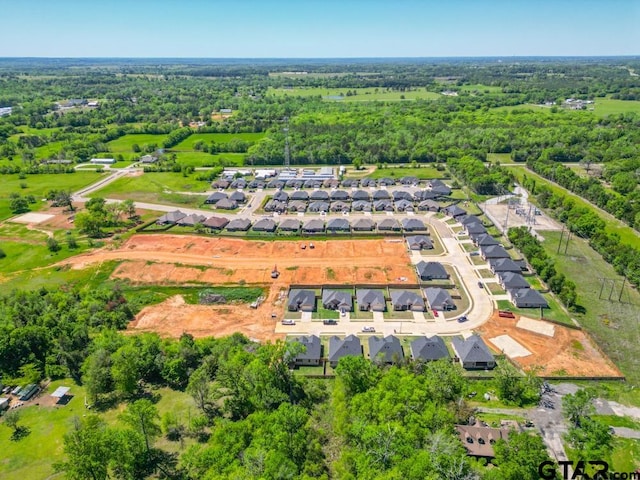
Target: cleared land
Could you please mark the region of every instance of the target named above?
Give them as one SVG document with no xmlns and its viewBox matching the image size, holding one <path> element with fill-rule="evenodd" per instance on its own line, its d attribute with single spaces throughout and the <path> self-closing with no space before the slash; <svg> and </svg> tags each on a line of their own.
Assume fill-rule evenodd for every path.
<svg viewBox="0 0 640 480">
<path fill-rule="evenodd" d="M 414 90 L 406 91 L 387 91 L 383 88 L 376 88 L 372 87 L 362 88 L 325 88 L 321 87 L 301 88 L 274 88 L 270 87 L 267 93 L 277 96 L 301 96 L 305 97 L 316 96 L 321 96 L 323 100 L 334 101 L 359 102 L 376 101 L 394 101 L 424 99 L 431 100 L 442 98 L 441 94 L 427 91 L 423 88 L 418 87 Z M 348 96 L 349 91 L 356 94 Z"/>
<path fill-rule="evenodd" d="M 623 375 L 616 366 L 596 347 L 591 339 L 585 332 L 554 324 L 554 334 L 553 338 L 517 327 L 518 318 L 514 319 L 500 318 L 496 312 L 487 323 L 481 326 L 479 330 L 490 343 L 495 337 L 502 338 L 506 335 L 532 354 L 512 359 L 526 370 L 537 367 L 541 369 L 539 374 L 545 376 L 571 376 L 614 377 Z M 502 345 L 494 345 L 500 352 Z"/>
<path fill-rule="evenodd" d="M 168 136 L 164 134 L 128 134 L 111 141 L 107 144 L 111 153 L 123 153 L 121 154 L 129 153 L 133 154 L 134 152 L 132 146 L 136 144 L 143 149 L 145 145 L 155 145 L 159 148 L 161 148 L 164 141 Z M 136 155 L 140 155 L 140 153 L 136 153 Z"/>
<path fill-rule="evenodd" d="M 194 150 L 195 143 L 201 141 L 207 144 L 214 142 L 220 144 L 227 143 L 233 140 L 242 140 L 250 142 L 256 142 L 266 135 L 263 133 L 194 133 L 178 144 L 171 148 L 172 151 L 189 151 Z"/>
<path fill-rule="evenodd" d="M 244 304 L 234 304 L 214 306 L 188 305 L 181 296 L 173 297 L 160 304 L 144 308 L 129 328 L 138 331 L 153 331 L 162 335 L 178 337 L 186 331 L 196 336 L 224 336 L 238 331 L 256 339 L 264 340 L 275 338 L 274 329 L 277 319 L 283 318 L 284 301 L 282 296 L 291 284 L 378 284 L 397 283 L 400 277 L 414 278 L 414 270 L 411 266 L 403 242 L 380 240 L 344 240 L 316 241 L 314 249 L 301 249 L 302 242 L 275 241 L 271 242 L 246 241 L 240 239 L 161 235 L 135 235 L 116 250 L 101 250 L 69 259 L 62 263 L 74 269 L 82 269 L 97 263 L 124 260 L 111 275 L 112 279 L 124 280 L 134 285 L 197 285 L 250 284 L 266 285 L 268 289 L 265 301 L 255 310 Z M 275 264 L 281 274 L 277 280 L 271 279 L 271 272 Z"/>
</svg>

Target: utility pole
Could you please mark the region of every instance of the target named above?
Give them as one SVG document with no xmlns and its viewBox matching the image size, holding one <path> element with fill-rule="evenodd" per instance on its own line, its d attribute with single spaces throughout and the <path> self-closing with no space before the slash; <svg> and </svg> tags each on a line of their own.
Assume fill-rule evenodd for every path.
<svg viewBox="0 0 640 480">
<path fill-rule="evenodd" d="M 602 297 L 602 293 L 604 289 L 605 283 L 606 278 L 602 278 L 602 283 L 601 288 L 599 294 L 599 299 L 603 298 Z"/>
<path fill-rule="evenodd" d="M 610 302 L 615 286 L 615 279 L 612 279 L 612 286 L 608 299 Z"/>
<path fill-rule="evenodd" d="M 557 250 L 558 255 L 559 254 L 562 243 L 563 238 L 565 230 L 564 224 L 563 226 L 560 239 Z"/>
<path fill-rule="evenodd" d="M 626 281 L 626 274 L 623 278 L 623 281 L 619 297 L 618 298 L 618 302 L 620 302 L 622 297 Z"/>
<path fill-rule="evenodd" d="M 564 253 L 566 256 L 567 252 L 570 239 L 571 241 L 572 232 L 570 231 L 569 230 L 566 243 Z"/>
</svg>

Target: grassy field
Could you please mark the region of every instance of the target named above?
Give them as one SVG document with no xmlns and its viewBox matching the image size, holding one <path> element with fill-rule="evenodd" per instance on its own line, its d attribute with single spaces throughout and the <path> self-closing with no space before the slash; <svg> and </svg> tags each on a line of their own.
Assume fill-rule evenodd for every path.
<svg viewBox="0 0 640 480">
<path fill-rule="evenodd" d="M 606 212 L 600 209 L 588 201 L 579 196 L 527 169 L 522 165 L 517 167 L 510 167 L 510 171 L 515 175 L 517 179 L 521 182 L 524 175 L 530 178 L 535 178 L 538 186 L 543 185 L 547 186 L 554 193 L 558 193 L 565 196 L 569 196 L 575 201 L 576 205 L 594 210 L 596 214 L 602 218 L 606 224 L 606 230 L 609 232 L 615 232 L 619 234 L 622 242 L 640 248 L 640 235 L 635 230 Z"/>
<path fill-rule="evenodd" d="M 502 164 L 505 163 L 512 163 L 511 154 L 507 153 L 487 153 L 487 162 L 493 163 L 497 163 L 498 162 Z"/>
<path fill-rule="evenodd" d="M 69 249 L 66 243 L 59 239 L 61 250 L 54 253 L 49 251 L 46 245 L 46 237 L 43 233 L 40 241 L 36 242 L 31 241 L 28 243 L 24 242 L 0 240 L 0 247 L 6 254 L 5 258 L 0 259 L 0 275 L 21 271 L 30 271 L 59 262 L 67 258 L 81 253 L 85 251 L 89 248 L 86 241 L 79 241 L 76 249 Z"/>
<path fill-rule="evenodd" d="M 62 268 L 57 266 L 45 268 L 38 270 L 26 270 L 4 276 L 0 276 L 0 285 L 8 288 L 22 290 L 31 290 L 41 288 L 54 288 L 64 285 L 83 287 L 85 286 L 92 287 L 98 286 L 106 282 L 113 271 L 120 262 L 106 262 L 80 270 L 73 270 L 69 268 Z"/>
<path fill-rule="evenodd" d="M 158 148 L 162 148 L 162 144 L 167 137 L 165 134 L 128 134 L 111 141 L 107 144 L 111 153 L 119 153 L 123 154 L 128 153 L 133 154 L 132 145 L 137 144 L 142 148 L 146 145 L 156 144 Z"/>
<path fill-rule="evenodd" d="M 198 206 L 207 198 L 203 195 L 183 195 L 175 192 L 206 192 L 210 187 L 208 182 L 195 180 L 195 176 L 184 177 L 179 173 L 163 172 L 161 173 L 146 173 L 142 176 L 121 178 L 111 183 L 91 195 L 95 197 L 105 197 L 125 200 L 129 198 L 139 202 L 164 203 L 187 206 Z"/>
<path fill-rule="evenodd" d="M 491 86 L 480 84 L 473 84 L 471 85 L 464 85 L 458 88 L 460 91 L 467 92 L 494 93 L 502 93 L 502 87 L 498 86 Z"/>
<path fill-rule="evenodd" d="M 555 269 L 576 283 L 579 304 L 585 308 L 585 313 L 573 315 L 579 322 L 594 338 L 598 344 L 616 364 L 630 381 L 637 384 L 640 380 L 640 357 L 636 354 L 640 338 L 640 292 L 627 286 L 623 291 L 622 302 L 618 302 L 623 280 L 608 263 L 583 240 L 575 237 L 571 240 L 566 254 L 556 252 L 561 232 L 544 232 L 545 239 L 543 243 L 546 252 L 555 260 Z M 603 285 L 603 278 L 607 280 L 601 296 L 600 291 Z"/>
<path fill-rule="evenodd" d="M 304 97 L 321 96 L 324 100 L 333 101 L 359 102 L 376 101 L 390 101 L 413 100 L 419 99 L 432 100 L 443 98 L 440 94 L 433 92 L 429 92 L 417 86 L 415 90 L 409 91 L 386 91 L 382 88 L 366 87 L 368 88 L 327 88 L 319 87 L 278 89 L 270 87 L 267 93 L 274 96 L 300 96 Z M 349 90 L 356 93 L 355 95 L 347 96 Z"/>
<path fill-rule="evenodd" d="M 614 115 L 633 112 L 640 113 L 640 101 L 619 100 L 608 98 L 597 98 L 595 101 L 595 114 L 602 117 L 609 115 Z"/>
<path fill-rule="evenodd" d="M 553 297 L 547 293 L 542 295 L 549 304 L 549 308 L 544 309 L 543 314 L 543 318 L 552 320 L 569 325 L 574 325 L 570 317 Z M 517 314 L 535 319 L 540 319 L 540 309 L 536 308 L 517 308 L 508 300 L 498 300 L 498 310 L 509 310 Z"/>
<path fill-rule="evenodd" d="M 371 174 L 367 175 L 367 178 L 377 179 L 386 178 L 399 179 L 406 176 L 412 176 L 421 179 L 436 179 L 443 178 L 446 173 L 445 171 L 439 171 L 434 167 L 427 167 L 418 168 L 406 167 L 398 167 L 376 168 Z"/>
<path fill-rule="evenodd" d="M 265 133 L 194 133 L 180 143 L 171 148 L 171 150 L 180 151 L 189 151 L 194 150 L 195 143 L 201 141 L 207 144 L 214 142 L 219 144 L 226 143 L 234 139 L 244 140 L 251 142 L 256 142 L 265 136 Z"/>
<path fill-rule="evenodd" d="M 9 208 L 9 195 L 14 192 L 23 195 L 33 195 L 39 202 L 29 206 L 33 212 L 44 208 L 47 204 L 41 201 L 49 190 L 56 189 L 75 191 L 96 181 L 102 175 L 93 171 L 84 171 L 70 174 L 45 174 L 27 175 L 25 179 L 20 179 L 18 175 L 2 175 L 2 188 L 0 188 L 0 221 L 13 216 Z M 21 188 L 21 184 L 26 184 L 26 188 Z"/>
<path fill-rule="evenodd" d="M 42 146 L 35 149 L 35 155 L 36 159 L 42 159 L 49 158 L 61 152 L 64 142 L 59 141 L 55 142 L 52 142 Z"/>
<path fill-rule="evenodd" d="M 59 386 L 70 386 L 73 397 L 66 406 L 58 407 L 29 406 L 20 410 L 22 415 L 20 424 L 29 429 L 30 433 L 19 441 L 10 441 L 11 431 L 8 427 L 0 424 L 0 443 L 3 447 L 3 460 L 0 464 L 0 477 L 4 480 L 16 480 L 53 478 L 53 464 L 63 460 L 64 434 L 71 430 L 74 418 L 86 415 L 87 411 L 84 406 L 85 391 L 84 387 L 75 385 L 70 380 L 60 380 L 51 383 L 47 388 L 44 395 L 48 395 Z M 192 398 L 187 393 L 161 388 L 154 392 L 160 397 L 156 405 L 161 416 L 168 412 L 176 412 L 182 422 L 187 422 L 188 416 L 196 413 L 196 408 Z M 124 408 L 124 404 L 99 414 L 110 425 L 123 427 L 117 417 Z M 157 445 L 168 450 L 177 450 L 179 444 L 168 442 L 165 438 L 158 439 Z"/>
</svg>

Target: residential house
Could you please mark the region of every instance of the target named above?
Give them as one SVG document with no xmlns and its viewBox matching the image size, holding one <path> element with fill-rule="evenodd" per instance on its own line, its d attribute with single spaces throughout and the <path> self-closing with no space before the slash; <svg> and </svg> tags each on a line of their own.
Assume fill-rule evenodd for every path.
<svg viewBox="0 0 640 480">
<path fill-rule="evenodd" d="M 301 225 L 301 221 L 300 221 L 296 219 L 286 219 L 279 224 L 279 230 L 281 231 L 285 231 L 296 232 L 300 230 Z"/>
<path fill-rule="evenodd" d="M 506 291 L 512 303 L 518 308 L 549 308 L 548 303 L 539 291 L 529 288 L 523 288 L 521 289 L 515 289 Z"/>
<path fill-rule="evenodd" d="M 287 205 L 287 210 L 290 212 L 295 212 L 302 213 L 306 211 L 307 207 L 307 202 L 302 200 L 290 200 Z"/>
<path fill-rule="evenodd" d="M 229 222 L 228 218 L 213 216 L 206 219 L 203 223 L 203 225 L 213 231 L 217 230 L 221 230 L 226 227 Z"/>
<path fill-rule="evenodd" d="M 316 304 L 315 293 L 313 290 L 297 289 L 290 289 L 287 304 L 288 311 L 296 311 L 311 312 L 315 310 L 315 302 Z"/>
<path fill-rule="evenodd" d="M 458 218 L 457 217 L 457 221 L 463 225 L 465 225 L 473 223 L 482 223 L 479 217 L 475 215 L 466 214 Z"/>
<path fill-rule="evenodd" d="M 425 302 L 422 296 L 412 291 L 402 290 L 393 290 L 390 292 L 391 298 L 391 302 L 394 310 L 399 311 L 425 311 Z"/>
<path fill-rule="evenodd" d="M 342 201 L 333 201 L 330 206 L 330 211 L 335 212 L 346 212 L 350 211 L 350 205 Z"/>
<path fill-rule="evenodd" d="M 371 212 L 372 210 L 372 203 L 368 201 L 362 200 L 357 200 L 352 203 L 352 210 L 354 211 Z"/>
<path fill-rule="evenodd" d="M 414 193 L 414 199 L 417 201 L 434 200 L 440 197 L 437 193 L 430 190 L 419 190 Z"/>
<path fill-rule="evenodd" d="M 226 229 L 228 231 L 246 231 L 250 229 L 251 223 L 250 219 L 244 218 L 234 218 L 227 224 Z"/>
<path fill-rule="evenodd" d="M 224 198 L 215 203 L 215 205 L 216 209 L 233 210 L 238 208 L 238 204 L 230 199 L 226 198 Z"/>
<path fill-rule="evenodd" d="M 408 232 L 419 231 L 426 231 L 427 229 L 423 221 L 417 218 L 403 218 L 402 223 L 403 229 Z"/>
<path fill-rule="evenodd" d="M 328 202 L 330 197 L 328 192 L 326 191 L 321 190 L 317 190 L 312 192 L 309 196 L 309 200 L 312 201 L 319 201 Z"/>
<path fill-rule="evenodd" d="M 229 187 L 230 183 L 228 180 L 224 179 L 220 179 L 211 183 L 211 187 L 217 189 L 225 189 Z"/>
<path fill-rule="evenodd" d="M 370 231 L 374 230 L 375 226 L 375 222 L 368 218 L 359 218 L 353 222 L 352 227 L 352 231 Z"/>
<path fill-rule="evenodd" d="M 362 356 L 362 349 L 360 339 L 354 335 L 350 335 L 343 339 L 336 336 L 329 337 L 329 352 L 328 359 L 331 367 L 334 368 L 337 366 L 340 359 L 347 356 Z"/>
<path fill-rule="evenodd" d="M 328 202 L 324 201 L 314 201 L 309 204 L 309 209 L 308 207 L 309 212 L 317 213 L 322 212 L 328 212 L 330 208 L 330 204 Z"/>
<path fill-rule="evenodd" d="M 349 221 L 344 218 L 332 218 L 327 223 L 326 230 L 332 232 L 350 232 L 351 227 Z"/>
<path fill-rule="evenodd" d="M 168 224 L 175 224 L 187 215 L 179 210 L 171 212 L 167 213 L 158 218 L 157 222 L 155 223 L 163 225 Z"/>
<path fill-rule="evenodd" d="M 324 232 L 325 228 L 324 222 L 319 219 L 312 219 L 303 224 L 302 231 L 305 233 L 320 233 Z"/>
<path fill-rule="evenodd" d="M 468 456 L 487 459 L 491 459 L 495 457 L 494 446 L 498 440 L 503 440 L 508 441 L 508 437 L 511 430 L 506 428 L 494 428 L 485 426 L 478 423 L 475 425 L 456 425 L 455 428 L 462 443 L 466 450 Z"/>
<path fill-rule="evenodd" d="M 201 224 L 206 220 L 206 216 L 196 214 L 192 214 L 184 217 L 177 221 L 177 225 L 182 226 L 187 226 L 192 227 L 197 224 Z"/>
<path fill-rule="evenodd" d="M 474 236 L 482 235 L 487 233 L 487 229 L 480 222 L 476 222 L 474 223 L 469 223 L 464 226 L 465 229 L 468 235 L 470 235 L 473 240 Z"/>
<path fill-rule="evenodd" d="M 424 200 L 419 203 L 418 206 L 418 210 L 423 211 L 437 212 L 440 210 L 440 206 L 436 201 L 427 199 L 429 200 Z"/>
<path fill-rule="evenodd" d="M 336 191 L 332 191 L 330 195 L 331 201 L 340 201 L 344 202 L 350 200 L 350 196 L 349 193 L 343 190 L 334 190 Z"/>
<path fill-rule="evenodd" d="M 145 155 L 140 158 L 140 162 L 146 164 L 150 164 L 155 163 L 158 161 L 158 157 L 157 156 L 149 155 Z"/>
<path fill-rule="evenodd" d="M 294 200 L 307 201 L 309 198 L 309 193 L 303 190 L 299 190 L 291 193 L 290 198 L 290 200 Z"/>
<path fill-rule="evenodd" d="M 373 201 L 382 200 L 388 200 L 392 199 L 388 191 L 384 190 L 377 190 L 373 192 L 372 197 L 371 197 Z"/>
<path fill-rule="evenodd" d="M 233 180 L 230 185 L 230 188 L 235 189 L 243 189 L 247 187 L 247 182 L 246 180 L 242 178 L 238 178 L 238 179 Z"/>
<path fill-rule="evenodd" d="M 419 181 L 418 177 L 412 176 L 405 176 L 400 179 L 400 184 L 407 186 L 413 186 L 418 185 Z"/>
<path fill-rule="evenodd" d="M 514 261 L 510 258 L 500 258 L 496 259 L 490 259 L 489 263 L 491 271 L 495 274 L 502 272 L 511 272 L 520 274 L 521 270 L 520 266 Z"/>
<path fill-rule="evenodd" d="M 388 177 L 386 177 L 378 180 L 377 183 L 378 186 L 394 186 L 396 183 L 397 182 L 393 179 Z"/>
<path fill-rule="evenodd" d="M 498 240 L 489 234 L 481 234 L 474 237 L 473 241 L 474 245 L 479 246 L 484 246 L 497 245 L 499 244 Z"/>
<path fill-rule="evenodd" d="M 353 307 L 353 302 L 351 293 L 344 291 L 329 289 L 323 289 L 322 294 L 322 304 L 325 309 L 343 311 L 352 311 Z"/>
<path fill-rule="evenodd" d="M 369 356 L 372 361 L 389 364 L 402 362 L 404 355 L 403 350 L 398 338 L 392 335 L 383 338 L 375 336 L 369 338 Z"/>
<path fill-rule="evenodd" d="M 433 249 L 433 244 L 431 240 L 428 236 L 424 235 L 414 235 L 412 236 L 407 236 L 406 239 L 408 246 L 410 250 L 416 250 Z"/>
<path fill-rule="evenodd" d="M 386 308 L 386 304 L 384 291 L 380 289 L 374 289 L 358 288 L 356 291 L 356 298 L 359 310 L 362 311 L 385 312 Z"/>
<path fill-rule="evenodd" d="M 322 348 L 321 341 L 319 337 L 315 335 L 311 335 L 309 336 L 302 336 L 293 338 L 291 341 L 301 344 L 304 348 L 304 351 L 297 354 L 294 360 L 294 366 L 313 366 L 320 365 Z"/>
<path fill-rule="evenodd" d="M 363 190 L 358 190 L 354 192 L 353 192 L 351 196 L 352 200 L 355 201 L 365 201 L 369 202 L 371 198 L 368 192 L 367 192 Z"/>
<path fill-rule="evenodd" d="M 365 187 L 376 187 L 376 181 L 372 179 L 366 178 L 360 180 L 360 186 L 364 188 Z"/>
<path fill-rule="evenodd" d="M 281 189 L 285 187 L 286 183 L 286 182 L 280 179 L 275 179 L 269 181 L 266 186 L 268 188 Z"/>
<path fill-rule="evenodd" d="M 227 199 L 228 199 L 228 195 L 226 193 L 222 192 L 214 192 L 208 196 L 204 203 L 207 204 L 217 204 L 220 200 Z"/>
<path fill-rule="evenodd" d="M 243 192 L 239 191 L 235 191 L 229 196 L 229 200 L 233 201 L 237 203 L 245 203 L 246 201 L 246 196 Z"/>
<path fill-rule="evenodd" d="M 525 289 L 530 288 L 530 284 L 526 280 L 520 273 L 511 272 L 511 271 L 497 273 L 499 282 L 503 289 L 508 290 L 512 290 Z"/>
<path fill-rule="evenodd" d="M 510 258 L 510 256 L 506 250 L 500 245 L 491 245 L 487 246 L 483 246 L 479 248 L 480 253 L 483 259 L 487 260 L 491 259 L 504 258 Z"/>
<path fill-rule="evenodd" d="M 264 218 L 259 220 L 253 225 L 252 229 L 257 232 L 274 232 L 277 226 L 276 222 L 270 218 Z"/>
<path fill-rule="evenodd" d="M 442 338 L 437 336 L 430 337 L 422 336 L 411 342 L 410 347 L 411 355 L 414 361 L 433 361 L 445 358 L 446 359 L 450 358 L 449 352 Z"/>
<path fill-rule="evenodd" d="M 414 210 L 413 202 L 406 200 L 402 199 L 394 202 L 396 210 L 399 212 L 413 212 Z"/>
<path fill-rule="evenodd" d="M 283 213 L 287 211 L 287 204 L 288 203 L 275 200 L 269 200 L 264 206 L 265 213 L 266 212 L 272 212 Z"/>
<path fill-rule="evenodd" d="M 389 211 L 393 212 L 393 205 L 391 201 L 387 200 L 378 200 L 373 202 L 373 209 L 376 211 Z"/>
<path fill-rule="evenodd" d="M 448 311 L 456 309 L 456 306 L 448 291 L 446 289 L 430 287 L 423 290 L 429 306 L 430 310 L 444 311 Z"/>
<path fill-rule="evenodd" d="M 418 276 L 421 281 L 442 280 L 447 280 L 450 276 L 442 264 L 438 262 L 430 262 L 420 261 L 416 266 Z"/>
<path fill-rule="evenodd" d="M 413 200 L 413 195 L 409 192 L 401 190 L 397 190 L 392 193 L 392 197 L 394 201 L 405 200 L 412 202 Z"/>
<path fill-rule="evenodd" d="M 452 205 L 447 207 L 443 210 L 447 213 L 446 214 L 454 218 L 461 217 L 468 214 L 467 213 L 467 212 L 458 206 L 456 205 Z"/>
<path fill-rule="evenodd" d="M 279 190 L 275 192 L 273 196 L 273 200 L 279 201 L 282 202 L 287 202 L 289 198 L 289 197 L 288 193 L 282 190 Z"/>
<path fill-rule="evenodd" d="M 455 353 L 460 362 L 465 369 L 491 369 L 495 367 L 495 359 L 484 342 L 478 335 L 474 334 L 465 339 L 454 337 L 452 340 L 452 346 Z"/>
<path fill-rule="evenodd" d="M 401 226 L 397 219 L 393 218 L 386 218 L 378 223 L 378 231 L 401 231 Z"/>
</svg>

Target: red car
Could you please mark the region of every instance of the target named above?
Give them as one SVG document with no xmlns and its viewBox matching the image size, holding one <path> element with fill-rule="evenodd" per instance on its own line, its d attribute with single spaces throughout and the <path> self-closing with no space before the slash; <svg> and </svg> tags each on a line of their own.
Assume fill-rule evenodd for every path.
<svg viewBox="0 0 640 480">
<path fill-rule="evenodd" d="M 435 310 L 432 311 L 434 317 L 438 317 L 438 312 Z"/>
</svg>

